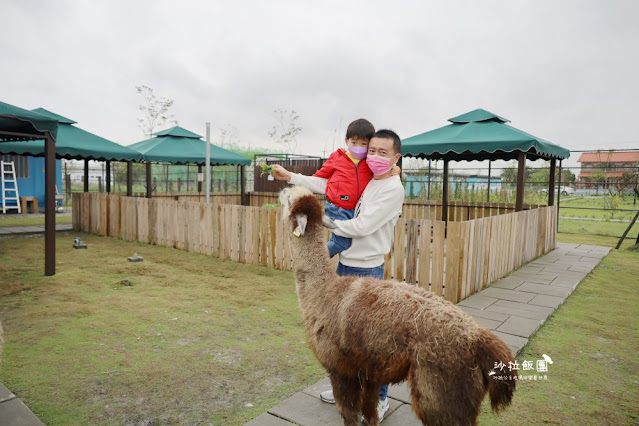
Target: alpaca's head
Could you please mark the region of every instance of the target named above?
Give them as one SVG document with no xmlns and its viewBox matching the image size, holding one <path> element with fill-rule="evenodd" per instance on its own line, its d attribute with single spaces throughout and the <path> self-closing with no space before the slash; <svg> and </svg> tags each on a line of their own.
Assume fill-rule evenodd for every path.
<svg viewBox="0 0 639 426">
<path fill-rule="evenodd" d="M 294 235 L 299 236 L 304 235 L 306 231 L 322 225 L 322 208 L 320 203 L 310 190 L 303 187 L 295 186 L 295 187 L 283 189 L 280 193 L 279 198 L 280 203 L 283 207 L 283 220 L 287 222 Z"/>
</svg>

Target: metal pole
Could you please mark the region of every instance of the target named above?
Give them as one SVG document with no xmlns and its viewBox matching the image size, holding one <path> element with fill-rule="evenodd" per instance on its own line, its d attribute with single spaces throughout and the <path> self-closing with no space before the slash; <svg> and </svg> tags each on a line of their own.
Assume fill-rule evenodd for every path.
<svg viewBox="0 0 639 426">
<path fill-rule="evenodd" d="M 210 172 L 211 174 L 210 167 L 211 167 L 210 162 L 210 123 L 206 123 L 206 166 L 205 164 L 206 170 L 206 194 L 205 199 L 207 204 L 210 203 Z"/>
<path fill-rule="evenodd" d="M 55 275 L 55 183 L 56 170 L 55 147 L 55 140 L 49 131 L 45 136 L 45 276 L 50 276 Z"/>
<path fill-rule="evenodd" d="M 428 163 L 428 172 L 427 191 L 427 199 L 430 200 L 431 194 L 431 161 L 429 158 Z"/>
<path fill-rule="evenodd" d="M 152 198 L 152 177 L 151 162 L 147 162 L 146 165 L 146 198 Z"/>
<path fill-rule="evenodd" d="M 132 181 L 133 179 L 133 162 L 131 161 L 127 161 L 127 196 L 130 197 L 133 195 L 132 187 L 133 185 Z"/>
<path fill-rule="evenodd" d="M 85 159 L 84 162 L 84 187 L 83 191 L 86 193 L 87 192 L 89 192 L 89 170 L 88 159 Z"/>
<path fill-rule="evenodd" d="M 524 193 L 525 185 L 525 172 L 526 152 L 520 152 L 518 156 L 518 168 L 517 183 L 516 196 L 515 211 L 517 212 L 523 210 Z"/>
<path fill-rule="evenodd" d="M 491 162 L 489 159 L 488 168 L 488 174 L 487 193 L 487 203 L 490 203 L 490 192 L 491 174 Z"/>
<path fill-rule="evenodd" d="M 111 161 L 106 161 L 106 192 L 109 193 L 111 192 Z"/>
<path fill-rule="evenodd" d="M 554 188 L 555 184 L 556 162 L 556 158 L 555 160 L 554 158 L 550 160 L 550 173 L 548 193 L 548 206 L 553 206 L 554 204 Z"/>
<path fill-rule="evenodd" d="M 560 192 L 562 180 L 562 161 L 560 158 L 559 165 L 559 181 L 557 187 L 557 216 L 556 220 L 557 224 L 557 232 L 560 232 L 558 231 L 559 223 L 559 219 L 560 201 L 560 197 L 561 193 Z"/>
<path fill-rule="evenodd" d="M 449 160 L 445 159 L 444 158 L 443 181 L 443 185 L 442 208 L 442 220 L 446 222 L 448 221 L 448 200 L 449 196 L 448 192 L 449 170 Z"/>
<path fill-rule="evenodd" d="M 241 186 L 240 190 L 241 200 L 241 205 L 245 206 L 247 205 L 245 189 L 246 184 L 245 171 L 245 167 L 247 166 L 242 165 L 241 168 L 241 180 L 240 184 Z"/>
</svg>

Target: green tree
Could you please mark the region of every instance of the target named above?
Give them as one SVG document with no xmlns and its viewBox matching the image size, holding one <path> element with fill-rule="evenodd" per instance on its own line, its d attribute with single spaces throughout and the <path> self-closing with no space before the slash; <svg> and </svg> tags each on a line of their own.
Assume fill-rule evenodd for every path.
<svg viewBox="0 0 639 426">
<path fill-rule="evenodd" d="M 518 166 L 517 161 L 511 161 L 512 167 L 503 168 L 501 176 L 502 180 L 502 186 L 512 188 L 516 187 L 517 181 L 518 170 Z M 525 178 L 527 182 L 530 181 L 531 174 L 532 170 L 527 166 L 525 166 Z"/>
</svg>

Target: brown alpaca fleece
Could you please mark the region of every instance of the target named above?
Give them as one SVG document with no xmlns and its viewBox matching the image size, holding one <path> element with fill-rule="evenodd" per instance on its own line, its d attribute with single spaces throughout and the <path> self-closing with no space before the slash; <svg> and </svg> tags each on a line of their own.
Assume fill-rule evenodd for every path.
<svg viewBox="0 0 639 426">
<path fill-rule="evenodd" d="M 516 383 L 516 370 L 508 380 L 496 380 L 490 373 L 501 376 L 506 373 L 493 369 L 499 361 L 507 365 L 515 361 L 507 346 L 491 332 L 479 326 L 471 317 L 449 302 L 430 292 L 404 283 L 351 276 L 340 277 L 331 268 L 321 222 L 322 210 L 318 201 L 307 189 L 295 187 L 281 194 L 280 200 L 285 207 L 284 216 L 288 221 L 297 292 L 309 344 L 315 355 L 329 373 L 338 409 L 348 426 L 357 424 L 360 411 L 370 426 L 379 424 L 376 409 L 379 385 L 387 383 L 398 383 L 409 379 L 413 410 L 424 425 L 476 425 L 481 403 L 486 393 L 490 393 L 492 407 L 495 412 L 510 404 Z"/>
</svg>

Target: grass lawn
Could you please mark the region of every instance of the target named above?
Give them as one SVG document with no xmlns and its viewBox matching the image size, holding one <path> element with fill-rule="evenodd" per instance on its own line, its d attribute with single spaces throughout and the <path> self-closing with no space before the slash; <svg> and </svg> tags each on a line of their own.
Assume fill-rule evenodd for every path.
<svg viewBox="0 0 639 426">
<path fill-rule="evenodd" d="M 639 322 L 639 293 L 637 287 L 639 272 L 639 251 L 626 249 L 618 251 L 613 250 L 591 274 L 579 285 L 575 291 L 531 339 L 518 359 L 520 365 L 524 360 L 535 361 L 546 354 L 553 358 L 545 381 L 520 381 L 511 407 L 498 416 L 492 415 L 485 400 L 479 422 L 483 425 L 544 424 L 557 424 L 627 425 L 639 423 Z M 520 372 L 527 375 L 531 372 Z"/>
<path fill-rule="evenodd" d="M 560 233 L 566 233 L 579 234 L 586 237 L 590 235 L 606 236 L 613 237 L 615 244 L 620 239 L 615 237 L 621 237 L 629 225 L 629 223 L 614 222 L 606 221 L 575 220 L 569 219 L 559 219 L 559 225 L 558 229 Z M 637 220 L 626 237 L 631 240 L 633 246 L 639 232 L 639 220 Z"/>
<path fill-rule="evenodd" d="M 57 253 L 57 274 L 52 277 L 43 277 L 43 240 L 41 236 L 0 238 L 0 318 L 5 329 L 5 343 L 0 380 L 19 397 L 47 424 L 192 424 L 239 425 L 255 417 L 291 395 L 326 375 L 306 345 L 291 273 L 255 266 L 243 265 L 174 249 L 129 242 L 86 234 L 79 234 L 88 245 L 88 250 L 71 249 L 74 234 L 58 234 Z M 136 251 L 146 259 L 141 263 L 131 263 L 126 260 Z"/>
<path fill-rule="evenodd" d="M 58 234 L 57 252 L 58 268 L 56 276 L 43 278 L 43 237 L 0 237 L 0 317 L 6 332 L 0 379 L 47 424 L 190 424 L 241 425 L 326 375 L 305 342 L 291 273 L 226 261 L 173 249 L 79 233 L 90 249 L 72 250 L 72 234 Z M 518 361 L 541 359 L 547 353 L 555 362 L 549 366 L 548 381 L 520 381 L 513 405 L 498 417 L 492 414 L 485 402 L 479 424 L 637 424 L 639 420 L 639 325 L 639 293 L 636 288 L 639 271 L 639 251 L 612 251 L 528 343 Z M 604 245 L 617 243 L 600 237 L 559 234 L 559 240 Z M 137 251 L 146 261 L 132 264 L 125 259 Z"/>
<path fill-rule="evenodd" d="M 0 228 L 9 227 L 38 226 L 44 226 L 44 214 L 30 215 L 25 214 L 15 215 L 4 215 L 0 214 Z M 72 224 L 72 218 L 71 214 L 56 214 L 56 224 Z"/>
<path fill-rule="evenodd" d="M 616 212 L 600 210 L 587 210 L 581 208 L 595 208 L 599 209 L 610 208 L 605 206 L 605 198 L 602 196 L 598 197 L 590 196 L 562 196 L 560 203 L 560 216 L 565 217 L 595 218 L 604 219 L 619 219 L 630 220 L 634 217 L 635 213 L 639 206 L 633 204 L 633 197 L 627 197 L 623 200 L 619 200 L 619 204 L 615 206 L 616 209 L 629 210 L 635 210 L 635 212 L 625 211 Z"/>
</svg>

